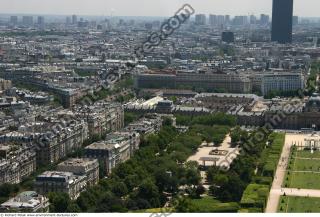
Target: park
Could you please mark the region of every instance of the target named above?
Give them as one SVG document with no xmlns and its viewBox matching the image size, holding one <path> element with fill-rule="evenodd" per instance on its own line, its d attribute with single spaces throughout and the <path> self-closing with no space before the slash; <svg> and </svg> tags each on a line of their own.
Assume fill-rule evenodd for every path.
<svg viewBox="0 0 320 217">
<path fill-rule="evenodd" d="M 282 166 L 285 166 L 285 174 L 280 193 L 280 199 L 277 211 L 280 212 L 299 213 L 306 212 L 320 212 L 320 185 L 319 181 L 320 175 L 320 137 L 316 134 L 306 134 L 297 136 L 291 135 L 287 136 L 286 142 L 289 142 L 287 138 L 295 138 L 300 137 L 297 141 L 291 140 L 291 144 L 289 153 L 286 159 L 281 159 L 281 161 L 287 162 Z"/>
</svg>

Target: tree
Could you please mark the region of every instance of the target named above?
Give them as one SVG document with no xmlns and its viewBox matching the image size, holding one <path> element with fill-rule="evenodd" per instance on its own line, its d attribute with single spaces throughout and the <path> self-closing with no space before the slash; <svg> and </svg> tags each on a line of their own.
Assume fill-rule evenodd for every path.
<svg viewBox="0 0 320 217">
<path fill-rule="evenodd" d="M 255 160 L 256 158 L 249 156 L 246 155 L 233 161 L 231 165 L 232 170 L 238 174 L 240 176 L 241 180 L 247 183 L 248 183 L 251 181 L 253 174 L 254 176 L 255 163 L 256 165 Z"/>
<path fill-rule="evenodd" d="M 139 115 L 133 114 L 135 113 L 125 112 L 124 115 L 124 122 L 125 126 L 126 126 L 132 122 L 138 119 L 139 117 Z"/>
<path fill-rule="evenodd" d="M 133 175 L 129 175 L 124 179 L 124 183 L 126 184 L 128 191 L 132 191 L 134 188 L 140 184 L 140 179 L 138 175 L 134 174 Z"/>
<path fill-rule="evenodd" d="M 172 126 L 173 122 L 171 118 L 169 117 L 165 117 L 163 120 L 163 124 L 162 122 L 163 126 Z"/>
<path fill-rule="evenodd" d="M 228 182 L 229 180 L 228 181 L 228 176 L 224 174 L 217 174 L 213 179 L 212 183 L 218 186 L 222 186 L 223 184 Z"/>
<path fill-rule="evenodd" d="M 70 199 L 68 194 L 67 193 L 55 192 L 50 192 L 48 195 L 48 196 L 50 203 L 50 212 L 54 212 L 59 213 L 67 212 L 67 209 L 70 203 Z"/>
<path fill-rule="evenodd" d="M 98 212 L 126 212 L 127 210 L 122 200 L 116 197 L 109 191 L 108 191 L 104 193 L 103 193 L 101 197 L 97 202 L 96 209 L 95 211 Z"/>
<path fill-rule="evenodd" d="M 0 197 L 8 197 L 11 195 L 9 194 L 16 193 L 19 191 L 19 185 L 6 183 L 2 185 L 0 185 Z"/>
<path fill-rule="evenodd" d="M 197 198 L 201 198 L 199 197 L 206 192 L 206 190 L 203 185 L 198 185 L 195 191 Z"/>
<path fill-rule="evenodd" d="M 201 179 L 201 177 L 198 171 L 199 170 L 193 169 L 187 169 L 186 172 L 186 184 L 190 186 L 194 186 L 198 185 Z"/>
<path fill-rule="evenodd" d="M 174 151 L 176 152 L 172 152 L 170 155 L 172 160 L 173 160 L 179 164 L 183 164 L 188 158 L 189 155 L 183 152 Z"/>
<path fill-rule="evenodd" d="M 148 201 L 152 207 L 159 207 L 160 205 L 160 196 L 158 188 L 150 179 L 142 182 L 138 189 L 137 197 Z"/>
<path fill-rule="evenodd" d="M 195 206 L 192 204 L 191 199 L 183 196 L 183 197 L 178 198 L 176 201 L 176 205 L 174 207 L 176 212 L 185 213 L 195 212 L 196 210 Z"/>
<path fill-rule="evenodd" d="M 200 166 L 199 165 L 197 161 L 189 161 L 185 163 L 185 167 L 191 169 L 196 169 Z"/>
<path fill-rule="evenodd" d="M 89 212 L 93 212 L 95 208 L 97 201 L 101 195 L 101 191 L 102 192 L 107 191 L 107 189 L 102 187 L 96 186 L 88 188 L 86 191 L 85 191 L 80 194 L 76 201 L 78 206 L 80 207 L 82 211 Z M 102 190 L 103 188 L 103 191 Z"/>
<path fill-rule="evenodd" d="M 245 183 L 235 174 L 230 174 L 228 177 L 228 182 L 224 183 L 219 187 L 214 186 L 210 187 L 210 192 L 220 200 L 224 202 L 235 201 L 240 201 L 241 198 L 244 190 L 245 188 Z"/>
<path fill-rule="evenodd" d="M 126 184 L 120 181 L 119 182 L 113 183 L 112 182 L 111 189 L 111 190 L 116 196 L 121 197 L 125 196 L 128 192 L 128 190 Z"/>
<path fill-rule="evenodd" d="M 137 208 L 140 209 L 147 209 L 152 207 L 150 203 L 148 203 L 150 202 L 146 200 L 141 198 L 136 198 L 138 199 L 134 199 L 134 200 L 136 203 Z"/>
<path fill-rule="evenodd" d="M 176 176 L 172 175 L 172 172 L 167 171 L 163 170 L 158 170 L 160 171 L 155 172 L 156 185 L 158 188 L 160 192 L 168 192 L 173 193 L 177 192 L 178 188 L 178 180 Z"/>
<path fill-rule="evenodd" d="M 211 184 L 215 183 L 214 182 L 214 180 L 215 176 L 220 174 L 221 172 L 221 171 L 218 167 L 212 166 L 210 167 L 209 167 L 206 173 L 207 181 Z"/>
<path fill-rule="evenodd" d="M 67 208 L 66 212 L 73 213 L 80 213 L 81 211 L 80 207 L 76 204 L 78 203 L 73 202 L 69 204 Z"/>
<path fill-rule="evenodd" d="M 242 131 L 238 125 L 237 127 L 232 130 L 230 134 L 231 139 L 231 143 L 234 145 L 240 142 L 241 140 L 241 135 Z"/>
</svg>

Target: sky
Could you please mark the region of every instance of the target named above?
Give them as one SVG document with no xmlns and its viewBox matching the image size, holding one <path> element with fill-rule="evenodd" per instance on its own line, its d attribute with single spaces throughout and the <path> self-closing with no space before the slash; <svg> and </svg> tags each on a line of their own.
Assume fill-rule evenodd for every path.
<svg viewBox="0 0 320 217">
<path fill-rule="evenodd" d="M 77 15 L 116 16 L 172 16 L 183 4 L 188 3 L 195 9 L 196 13 L 215 14 L 245 15 L 250 14 L 254 14 L 258 15 L 262 13 L 271 14 L 272 0 L 0 0 L 0 13 L 13 14 L 39 14 L 62 15 L 79 14 Z M 320 17 L 320 0 L 294 0 L 294 15 L 306 17 Z"/>
</svg>

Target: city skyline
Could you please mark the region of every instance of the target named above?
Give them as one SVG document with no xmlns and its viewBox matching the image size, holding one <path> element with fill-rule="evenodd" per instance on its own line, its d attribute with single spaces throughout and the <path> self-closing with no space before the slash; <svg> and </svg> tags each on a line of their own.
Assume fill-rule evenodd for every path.
<svg viewBox="0 0 320 217">
<path fill-rule="evenodd" d="M 175 217 L 176 213 L 184 213 L 186 217 L 222 213 L 241 215 L 252 213 L 320 213 L 320 17 L 318 12 L 319 0 L 86 0 L 0 0 L 0 121 L 0 217 L 29 216 L 52 217 L 56 213 L 72 217 L 109 215 L 119 217 L 130 214 L 152 217 Z"/>
<path fill-rule="evenodd" d="M 236 0 L 226 0 L 222 2 L 219 0 L 203 0 L 199 1 L 193 0 L 186 2 L 182 0 L 164 0 L 160 2 L 147 0 L 137 0 L 130 2 L 123 0 L 114 1 L 108 0 L 94 0 L 90 1 L 80 0 L 70 0 L 66 1 L 60 0 L 53 1 L 43 0 L 26 0 L 22 2 L 18 0 L 6 1 L 8 0 L 0 0 L 1 4 L 0 14 L 28 14 L 51 15 L 65 15 L 72 14 L 85 15 L 108 16 L 170 16 L 183 4 L 188 3 L 192 5 L 196 11 L 196 13 L 213 14 L 229 14 L 233 16 L 237 15 L 254 14 L 272 14 L 272 0 L 262 0 L 258 1 L 254 0 L 244 0 L 240 1 Z M 317 6 L 320 6 L 319 2 L 315 0 L 294 0 L 294 15 L 305 17 L 317 17 L 318 13 Z M 62 4 L 64 8 L 60 8 Z"/>
</svg>

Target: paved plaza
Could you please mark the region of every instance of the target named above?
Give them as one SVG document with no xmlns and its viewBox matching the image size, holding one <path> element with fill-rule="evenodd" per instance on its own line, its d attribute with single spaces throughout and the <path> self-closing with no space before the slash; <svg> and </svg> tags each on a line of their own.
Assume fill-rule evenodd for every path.
<svg viewBox="0 0 320 217">
<path fill-rule="evenodd" d="M 214 147 L 212 143 L 208 144 L 206 147 L 206 143 L 203 143 L 195 154 L 188 158 L 188 161 L 197 161 L 200 165 L 211 166 L 215 165 L 219 166 L 223 166 L 227 168 L 229 168 L 229 167 L 232 162 L 237 156 L 239 152 L 238 148 L 235 148 L 231 147 L 231 139 L 230 135 L 226 135 L 225 139 L 219 147 Z M 216 150 L 217 149 L 220 151 L 226 151 L 226 155 L 211 155 L 209 151 Z M 203 158 L 204 159 L 208 159 L 208 160 L 204 162 Z M 210 160 L 215 158 L 215 161 Z"/>
</svg>

